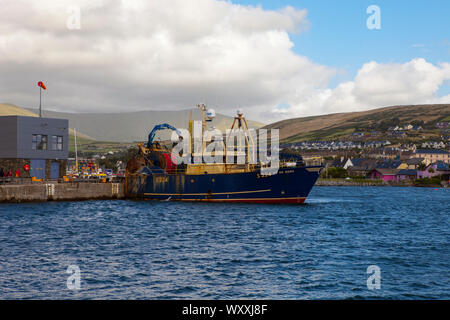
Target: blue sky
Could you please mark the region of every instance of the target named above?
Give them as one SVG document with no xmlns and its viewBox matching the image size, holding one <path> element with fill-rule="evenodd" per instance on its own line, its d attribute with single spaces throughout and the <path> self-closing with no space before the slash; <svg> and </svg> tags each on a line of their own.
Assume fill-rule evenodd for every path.
<svg viewBox="0 0 450 320">
<path fill-rule="evenodd" d="M 410 1 L 404 0 L 336 0 L 234 0 L 233 3 L 256 6 L 260 5 L 265 9 L 278 9 L 288 5 L 297 8 L 303 8 L 308 10 L 309 30 L 295 35 L 290 36 L 295 45 L 293 51 L 321 64 L 337 68 L 343 71 L 333 80 L 332 87 L 342 81 L 353 79 L 360 67 L 365 63 L 373 60 L 382 63 L 403 63 L 415 58 L 421 57 L 434 64 L 450 61 L 450 20 L 448 16 L 450 9 L 450 1 L 446 0 Z M 377 5 L 381 10 L 381 30 L 369 30 L 366 26 L 366 21 L 369 16 L 365 11 L 369 5 Z M 439 89 L 438 95 L 450 94 L 450 86 L 448 82 Z"/>
</svg>

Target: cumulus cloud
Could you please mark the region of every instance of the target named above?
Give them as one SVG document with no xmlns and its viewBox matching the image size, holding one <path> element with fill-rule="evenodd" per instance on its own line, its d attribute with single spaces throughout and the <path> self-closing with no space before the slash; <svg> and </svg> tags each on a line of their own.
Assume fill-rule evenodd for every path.
<svg viewBox="0 0 450 320">
<path fill-rule="evenodd" d="M 354 110 L 407 102 L 415 103 L 439 99 L 435 95 L 439 87 L 449 76 L 449 64 L 433 65 L 420 58 L 403 64 L 382 64 L 373 61 L 364 65 L 353 81 L 342 83 L 333 89 L 328 88 L 330 81 L 336 73 L 336 69 L 315 63 L 306 57 L 294 53 L 290 35 L 301 32 L 309 27 L 306 10 L 288 7 L 277 10 L 265 10 L 260 7 L 237 5 L 231 2 L 212 0 L 197 0 L 193 2 L 182 0 L 136 0 L 132 1 L 104 0 L 44 0 L 38 1 L 16 0 L 3 4 L 0 25 L 0 102 L 9 102 L 28 107 L 37 107 L 38 101 L 36 82 L 43 79 L 49 88 L 44 97 L 44 107 L 61 111 L 96 112 L 115 112 L 141 110 L 174 110 L 191 107 L 200 102 L 206 102 L 225 114 L 231 114 L 239 107 L 245 110 L 249 118 L 268 122 L 286 117 Z M 77 5 L 81 11 L 81 30 L 68 30 L 67 22 L 73 12 L 68 9 Z"/>
<path fill-rule="evenodd" d="M 329 89 L 319 90 L 307 97 L 299 98 L 286 113 L 295 115 L 311 108 L 320 113 L 327 113 L 365 110 L 382 106 L 430 103 L 450 103 L 450 96 L 436 97 L 438 91 L 445 81 L 450 79 L 450 63 L 443 63 L 436 66 L 421 58 L 417 58 L 403 64 L 395 63 L 384 64 L 372 61 L 363 65 L 358 72 L 354 80 L 339 84 L 335 89 Z"/>
</svg>

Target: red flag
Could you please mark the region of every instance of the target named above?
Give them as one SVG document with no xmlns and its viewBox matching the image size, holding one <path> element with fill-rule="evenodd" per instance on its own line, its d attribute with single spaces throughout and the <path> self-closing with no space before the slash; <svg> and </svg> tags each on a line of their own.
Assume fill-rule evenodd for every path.
<svg viewBox="0 0 450 320">
<path fill-rule="evenodd" d="M 45 84 L 41 81 L 39 81 L 38 84 L 38 86 L 45 90 L 46 90 L 46 88 Z"/>
</svg>

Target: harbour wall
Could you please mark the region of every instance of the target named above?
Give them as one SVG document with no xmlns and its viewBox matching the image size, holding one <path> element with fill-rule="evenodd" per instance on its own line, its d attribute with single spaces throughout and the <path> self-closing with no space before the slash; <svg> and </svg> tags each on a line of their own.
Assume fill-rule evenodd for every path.
<svg viewBox="0 0 450 320">
<path fill-rule="evenodd" d="M 45 183 L 9 184 L 0 184 L 0 203 L 42 202 L 51 201 L 65 201 L 94 200 L 125 199 L 125 190 L 123 182 L 112 183 L 68 182 L 61 183 L 55 182 L 48 182 Z M 334 180 L 323 180 L 319 179 L 315 186 L 412 186 L 410 185 L 395 185 L 384 183 L 378 183 L 374 181 L 360 182 L 362 181 Z M 427 187 L 439 187 L 441 186 L 427 185 Z"/>
<path fill-rule="evenodd" d="M 10 202 L 14 203 L 21 202 L 34 202 L 57 201 L 91 200 L 104 199 L 121 199 L 125 198 L 124 187 L 124 183 L 90 183 L 86 182 L 60 183 L 42 183 L 20 184 L 10 184 L 0 185 L 0 202 Z"/>
</svg>

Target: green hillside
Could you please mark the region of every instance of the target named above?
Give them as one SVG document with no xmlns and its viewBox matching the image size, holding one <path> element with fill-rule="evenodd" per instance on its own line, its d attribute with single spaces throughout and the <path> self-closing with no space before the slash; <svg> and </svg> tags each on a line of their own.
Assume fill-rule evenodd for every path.
<svg viewBox="0 0 450 320">
<path fill-rule="evenodd" d="M 362 112 L 342 113 L 292 119 L 286 120 L 271 124 L 265 127 L 269 129 L 276 128 L 280 130 L 280 137 L 283 142 L 295 142 L 305 140 L 332 140 L 342 138 L 347 138 L 354 132 L 381 132 L 381 137 L 386 138 L 386 132 L 391 127 L 400 126 L 408 124 L 422 126 L 424 130 L 422 134 L 412 135 L 411 139 L 421 140 L 423 135 L 427 138 L 434 137 L 438 138 L 441 132 L 435 128 L 435 124 L 440 121 L 450 121 L 450 104 L 442 104 L 439 105 L 396 106 L 376 109 Z M 378 135 L 377 139 L 381 139 Z"/>
</svg>

